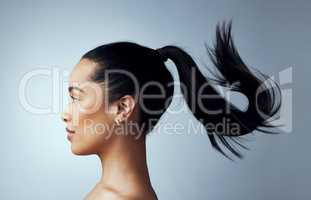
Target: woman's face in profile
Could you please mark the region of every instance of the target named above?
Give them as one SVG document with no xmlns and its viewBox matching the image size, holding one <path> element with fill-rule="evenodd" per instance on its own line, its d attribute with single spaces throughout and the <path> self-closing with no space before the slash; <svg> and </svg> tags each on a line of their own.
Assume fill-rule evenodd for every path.
<svg viewBox="0 0 311 200">
<path fill-rule="evenodd" d="M 90 77 L 96 67 L 97 64 L 87 59 L 81 59 L 72 71 L 69 77 L 69 93 L 71 100 L 68 104 L 62 116 L 63 121 L 66 123 L 67 135 L 68 140 L 71 142 L 71 149 L 74 154 L 79 155 L 86 155 L 100 152 L 106 145 L 112 135 L 111 132 L 114 122 L 114 115 L 116 107 L 113 105 L 109 106 L 109 109 L 105 109 L 103 86 L 97 83 L 90 81 Z"/>
</svg>

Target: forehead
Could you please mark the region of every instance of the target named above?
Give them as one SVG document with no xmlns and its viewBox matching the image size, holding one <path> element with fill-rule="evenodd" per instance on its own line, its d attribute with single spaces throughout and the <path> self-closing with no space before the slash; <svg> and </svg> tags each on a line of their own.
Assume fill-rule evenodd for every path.
<svg viewBox="0 0 311 200">
<path fill-rule="evenodd" d="M 90 60 L 86 59 L 81 59 L 74 67 L 69 77 L 69 85 L 72 85 L 84 83 L 84 82 L 89 81 L 89 79 L 91 75 L 94 71 L 96 67 L 96 63 Z"/>
</svg>

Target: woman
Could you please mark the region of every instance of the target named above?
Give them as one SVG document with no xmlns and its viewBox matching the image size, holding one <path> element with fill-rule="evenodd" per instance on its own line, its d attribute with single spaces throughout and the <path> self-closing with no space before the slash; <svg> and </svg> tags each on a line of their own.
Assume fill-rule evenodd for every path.
<svg viewBox="0 0 311 200">
<path fill-rule="evenodd" d="M 207 48 L 210 58 L 220 73 L 215 74 L 216 79 L 210 79 L 202 75 L 192 57 L 179 47 L 173 46 L 166 46 L 156 50 L 130 42 L 117 42 L 100 46 L 88 52 L 83 56 L 70 74 L 69 91 L 72 100 L 61 117 L 66 123 L 67 137 L 71 143 L 71 149 L 74 154 L 79 155 L 97 154 L 101 160 L 103 173 L 101 179 L 87 196 L 87 200 L 102 199 L 143 199 L 153 200 L 157 198 L 150 181 L 147 165 L 145 140 L 146 136 L 152 129 L 151 121 L 156 122 L 166 110 L 170 103 L 173 95 L 173 78 L 164 63 L 169 59 L 176 65 L 179 75 L 182 93 L 190 109 L 194 115 L 206 128 L 211 145 L 226 157 L 231 158 L 221 145 L 238 157 L 243 157 L 234 144 L 244 147 L 238 140 L 240 136 L 250 133 L 255 130 L 273 133 L 266 129 L 273 127 L 269 122 L 280 109 L 281 99 L 277 98 L 280 91 L 279 86 L 275 84 L 270 86 L 266 83 L 267 77 L 261 73 L 255 74 L 244 64 L 235 47 L 231 35 L 231 23 L 216 27 L 216 40 L 214 48 Z M 225 86 L 246 96 L 248 100 L 248 108 L 243 111 L 221 96 L 215 88 L 215 85 Z M 227 122 L 230 126 L 220 129 L 215 126 Z M 211 98 L 206 98 L 209 94 Z"/>
</svg>

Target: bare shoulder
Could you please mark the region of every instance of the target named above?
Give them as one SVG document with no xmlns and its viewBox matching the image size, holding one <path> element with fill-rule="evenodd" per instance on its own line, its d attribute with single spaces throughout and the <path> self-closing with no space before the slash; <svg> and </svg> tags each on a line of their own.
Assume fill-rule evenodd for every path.
<svg viewBox="0 0 311 200">
<path fill-rule="evenodd" d="M 117 200 L 122 200 L 125 198 L 117 192 L 112 189 L 105 187 L 107 188 L 103 188 L 99 189 L 95 187 L 85 198 L 84 200 Z"/>
<path fill-rule="evenodd" d="M 88 195 L 85 199 L 86 200 L 155 200 L 158 198 L 151 196 L 153 195 L 145 195 L 141 194 L 135 195 L 129 195 L 121 194 L 118 192 L 110 188 L 105 188 L 105 189 L 94 191 Z"/>
</svg>

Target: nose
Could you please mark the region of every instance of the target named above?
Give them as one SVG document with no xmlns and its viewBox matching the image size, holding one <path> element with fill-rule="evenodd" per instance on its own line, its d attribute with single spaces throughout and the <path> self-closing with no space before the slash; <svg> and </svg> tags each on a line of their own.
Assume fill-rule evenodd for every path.
<svg viewBox="0 0 311 200">
<path fill-rule="evenodd" d="M 62 113 L 61 114 L 61 119 L 65 122 L 67 122 L 71 120 L 71 118 L 69 114 L 65 112 L 64 112 Z"/>
</svg>

